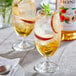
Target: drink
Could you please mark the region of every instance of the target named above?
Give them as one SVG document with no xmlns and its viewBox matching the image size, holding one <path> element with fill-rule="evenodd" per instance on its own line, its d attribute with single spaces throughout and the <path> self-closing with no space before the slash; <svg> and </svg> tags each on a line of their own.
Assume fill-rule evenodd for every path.
<svg viewBox="0 0 76 76">
<path fill-rule="evenodd" d="M 56 51 L 60 44 L 61 36 L 61 28 L 60 21 L 60 17 L 58 12 L 52 13 L 49 15 L 48 15 L 45 13 L 41 11 L 40 13 L 39 11 L 39 17 L 35 24 L 34 35 L 35 37 L 35 41 L 36 47 L 39 53 L 46 58 L 46 61 L 45 62 L 41 62 L 41 63 L 35 66 L 35 69 L 40 72 L 54 72 L 56 68 L 54 68 L 58 66 L 54 63 L 51 63 L 48 58 L 54 55 Z M 48 5 L 43 5 L 46 6 Z"/>
<path fill-rule="evenodd" d="M 40 41 L 36 40 L 36 46 L 40 54 L 46 57 L 52 56 L 56 51 L 60 44 L 60 41 L 52 39 L 53 40 L 45 41 Z"/>
<path fill-rule="evenodd" d="M 22 37 L 22 41 L 21 42 L 17 42 L 17 43 L 13 45 L 13 49 L 17 51 L 27 51 L 33 49 L 34 49 L 34 45 L 31 41 L 27 41 L 27 43 L 24 38 L 25 38 L 29 35 L 31 35 L 29 34 L 33 31 L 35 22 L 36 10 L 36 8 L 34 0 L 15 0 L 13 1 L 12 12 L 12 23 L 16 33 L 20 36 Z"/>
<path fill-rule="evenodd" d="M 31 0 L 30 1 L 28 0 L 28 1 L 22 1 L 20 4 L 19 1 L 16 2 L 13 4 L 13 17 L 12 17 L 13 26 L 14 26 L 15 30 L 20 36 L 25 36 L 25 37 L 28 36 L 32 31 L 34 27 L 34 23 L 35 23 L 35 18 L 34 18 L 34 15 L 35 15 L 35 4 L 33 2 L 31 2 Z M 27 3 L 27 6 L 26 6 L 26 3 Z M 25 10 L 27 8 L 28 10 Z M 31 12 L 31 14 L 28 13 Z M 31 14 L 33 14 L 31 15 Z M 31 5 L 32 4 L 32 5 Z M 26 6 L 26 7 L 25 6 Z M 32 7 L 33 6 L 33 7 Z"/>
<path fill-rule="evenodd" d="M 58 12 L 55 12 L 51 17 L 47 16 L 49 17 L 45 16 L 41 17 L 43 18 L 40 18 L 39 22 L 38 20 L 35 25 L 36 25 L 35 32 L 35 43 L 38 50 L 40 54 L 46 57 L 52 56 L 56 51 L 60 44 L 60 39 L 61 41 L 60 37 L 61 39 L 61 31 L 59 19 L 59 15 Z"/>
<path fill-rule="evenodd" d="M 28 22 L 26 20 L 21 20 L 18 16 L 15 16 L 14 14 L 12 23 L 13 22 L 13 25 L 15 30 L 19 35 L 24 37 L 28 36 L 31 33 L 34 27 L 34 23 L 36 22 L 34 20 L 33 21 L 32 20 L 31 21 L 30 20 Z M 30 23 L 29 22 L 30 21 Z M 31 23 L 32 22 L 32 23 Z"/>
<path fill-rule="evenodd" d="M 60 10 L 60 16 L 63 27 L 62 34 L 62 40 L 69 41 L 67 40 L 72 40 L 76 39 L 76 0 L 56 0 L 57 2 L 57 9 Z"/>
</svg>

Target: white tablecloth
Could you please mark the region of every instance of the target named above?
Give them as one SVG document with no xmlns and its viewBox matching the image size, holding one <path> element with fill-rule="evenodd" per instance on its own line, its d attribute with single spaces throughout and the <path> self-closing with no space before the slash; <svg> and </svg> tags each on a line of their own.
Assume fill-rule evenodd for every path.
<svg viewBox="0 0 76 76">
<path fill-rule="evenodd" d="M 22 52 L 17 52 L 13 51 L 12 46 L 13 43 L 20 39 L 16 34 L 13 29 L 14 28 L 10 27 L 5 29 L 0 29 L 0 56 L 12 59 L 13 58 L 21 58 L 20 65 L 24 68 L 25 74 L 25 76 L 76 76 L 76 40 L 72 41 L 61 42 L 61 45 L 58 50 L 53 57 L 50 58 L 50 60 L 58 64 L 59 64 L 60 68 L 61 69 L 53 74 L 54 75 L 48 74 L 42 74 L 38 73 L 33 69 L 34 65 L 43 60 L 43 58 L 38 52 L 36 49 L 36 48 L 27 52 L 26 51 Z M 29 40 L 34 41 L 33 36 L 33 34 L 32 34 L 26 39 Z"/>
</svg>

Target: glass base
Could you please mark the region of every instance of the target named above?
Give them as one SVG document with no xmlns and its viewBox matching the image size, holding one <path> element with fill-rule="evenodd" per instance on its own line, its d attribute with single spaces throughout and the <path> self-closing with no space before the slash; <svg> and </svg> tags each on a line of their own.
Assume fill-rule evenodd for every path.
<svg viewBox="0 0 76 76">
<path fill-rule="evenodd" d="M 34 70 L 38 72 L 49 73 L 53 73 L 58 70 L 59 70 L 59 69 L 58 65 L 52 62 L 43 62 L 39 64 L 34 67 Z"/>
<path fill-rule="evenodd" d="M 14 44 L 13 44 L 12 48 L 16 51 L 29 51 L 35 48 L 35 46 L 33 42 L 27 42 L 29 41 L 25 42 L 25 44 L 20 43 L 22 42 L 18 42 Z"/>
</svg>

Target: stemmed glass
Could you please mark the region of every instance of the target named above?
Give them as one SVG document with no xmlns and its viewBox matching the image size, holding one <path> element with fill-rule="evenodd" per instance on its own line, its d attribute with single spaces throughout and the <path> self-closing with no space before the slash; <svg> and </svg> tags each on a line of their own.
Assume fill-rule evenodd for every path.
<svg viewBox="0 0 76 76">
<path fill-rule="evenodd" d="M 51 14 L 48 14 L 48 15 L 42 11 L 39 11 L 38 13 L 38 17 L 36 23 L 35 24 L 35 28 L 34 32 L 35 40 L 36 47 L 38 51 L 45 59 L 46 60 L 42 62 L 36 65 L 35 65 L 34 69 L 39 72 L 55 72 L 58 67 L 58 65 L 56 63 L 50 62 L 49 57 L 53 56 L 55 53 L 60 44 L 61 38 L 61 27 L 59 13 L 57 12 L 51 12 Z"/>
<path fill-rule="evenodd" d="M 25 39 L 28 35 L 29 36 L 32 31 L 34 27 L 35 22 L 36 8 L 34 0 L 15 0 L 13 1 L 12 12 L 12 23 L 16 33 L 18 34 L 16 35 L 19 35 L 22 39 L 23 40 L 16 43 L 13 45 L 13 49 L 17 51 L 23 51 L 28 50 L 26 51 L 33 49 L 34 48 L 34 44 L 29 41 L 30 42 L 27 41 L 26 43 Z"/>
</svg>

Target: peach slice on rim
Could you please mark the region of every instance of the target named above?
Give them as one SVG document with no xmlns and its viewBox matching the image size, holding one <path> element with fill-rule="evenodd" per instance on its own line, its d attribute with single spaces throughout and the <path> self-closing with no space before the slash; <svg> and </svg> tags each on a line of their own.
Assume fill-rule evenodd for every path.
<svg viewBox="0 0 76 76">
<path fill-rule="evenodd" d="M 37 39 L 45 41 L 48 40 L 55 38 L 52 36 L 48 37 L 44 37 L 40 36 L 35 33 L 34 34 L 34 35 Z"/>
</svg>

